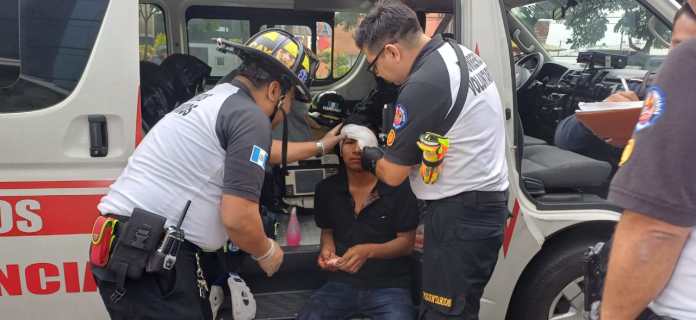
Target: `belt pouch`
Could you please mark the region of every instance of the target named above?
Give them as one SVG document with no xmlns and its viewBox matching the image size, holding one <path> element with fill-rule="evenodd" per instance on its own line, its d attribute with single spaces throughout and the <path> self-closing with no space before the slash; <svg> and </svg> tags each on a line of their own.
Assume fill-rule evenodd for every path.
<svg viewBox="0 0 696 320">
<path fill-rule="evenodd" d="M 116 228 L 118 224 L 118 220 L 99 215 L 95 222 L 92 231 L 92 237 L 90 249 L 90 261 L 93 266 L 100 267 L 104 267 L 107 265 L 112 246 L 116 237 Z"/>
<path fill-rule="evenodd" d="M 166 218 L 139 208 L 135 208 L 125 227 L 120 233 L 117 239 L 110 259 L 107 265 L 107 269 L 116 273 L 118 278 L 126 277 L 130 279 L 136 279 L 140 278 L 145 270 L 145 266 L 149 257 L 156 249 L 163 235 Z"/>
</svg>

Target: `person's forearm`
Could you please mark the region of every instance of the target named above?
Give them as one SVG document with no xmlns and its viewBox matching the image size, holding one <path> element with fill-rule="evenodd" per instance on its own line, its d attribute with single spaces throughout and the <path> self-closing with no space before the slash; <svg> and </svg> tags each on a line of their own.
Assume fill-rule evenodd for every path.
<svg viewBox="0 0 696 320">
<path fill-rule="evenodd" d="M 316 141 L 312 141 L 310 142 L 288 142 L 287 151 L 287 162 L 289 163 L 309 158 L 318 154 L 317 150 Z M 276 165 L 281 163 L 282 159 L 282 140 L 272 140 L 271 155 L 269 160 L 272 165 Z M 329 150 L 325 150 L 326 153 Z"/>
<path fill-rule="evenodd" d="M 403 236 L 397 236 L 394 240 L 379 244 L 374 243 L 368 244 L 364 244 L 370 247 L 370 253 L 368 257 L 374 259 L 388 259 L 400 257 L 408 255 L 412 252 L 415 239 L 415 230 Z"/>
<path fill-rule="evenodd" d="M 322 229 L 321 232 L 320 244 L 322 249 L 327 248 L 333 248 L 335 251 L 335 245 L 333 237 L 333 231 L 330 229 Z"/>
<path fill-rule="evenodd" d="M 670 225 L 637 213 L 625 212 L 618 225 L 615 233 L 610 256 L 608 273 L 606 278 L 601 309 L 601 318 L 614 320 L 635 319 L 659 293 L 664 287 L 668 281 L 689 233 L 684 233 L 686 229 Z"/>
<path fill-rule="evenodd" d="M 270 248 L 270 243 L 267 238 L 263 229 L 263 225 L 258 210 L 258 205 L 254 206 L 252 205 L 235 208 L 230 208 L 223 205 L 221 216 L 224 227 L 225 226 L 229 239 L 240 249 L 257 257 L 263 256 Z M 238 210 L 232 213 L 231 210 Z"/>
<path fill-rule="evenodd" d="M 393 187 L 396 187 L 400 185 L 408 178 L 410 171 L 410 167 L 406 166 L 398 165 L 394 164 L 383 158 L 378 160 L 376 164 L 375 173 L 379 180 Z"/>
</svg>

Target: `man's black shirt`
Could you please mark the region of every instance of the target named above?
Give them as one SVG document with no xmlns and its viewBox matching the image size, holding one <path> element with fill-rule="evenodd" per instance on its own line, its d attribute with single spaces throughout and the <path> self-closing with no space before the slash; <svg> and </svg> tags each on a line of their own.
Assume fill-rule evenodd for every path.
<svg viewBox="0 0 696 320">
<path fill-rule="evenodd" d="M 419 213 L 417 201 L 407 181 L 398 187 L 391 187 L 379 181 L 369 196 L 365 206 L 359 214 L 354 213 L 354 201 L 349 191 L 347 175 L 343 172 L 324 180 L 317 185 L 315 197 L 315 220 L 318 227 L 324 229 L 332 229 L 337 255 L 342 256 L 351 247 L 359 244 L 372 243 L 385 243 L 396 238 L 398 232 L 407 232 L 413 230 L 417 227 Z M 349 283 L 357 287 L 368 288 L 384 288 L 395 287 L 406 288 L 410 286 L 411 259 L 407 256 L 390 259 L 369 259 L 356 274 L 350 274 L 340 271 L 329 273 L 329 280 Z"/>
</svg>

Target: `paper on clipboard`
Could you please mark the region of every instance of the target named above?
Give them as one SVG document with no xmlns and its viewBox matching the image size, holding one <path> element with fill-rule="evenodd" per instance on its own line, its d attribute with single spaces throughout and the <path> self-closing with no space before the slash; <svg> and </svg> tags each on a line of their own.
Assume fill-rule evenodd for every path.
<svg viewBox="0 0 696 320">
<path fill-rule="evenodd" d="M 635 102 L 607 102 L 579 103 L 579 110 L 576 110 L 576 118 L 597 136 L 609 142 L 615 146 L 621 147 L 625 145 L 631 137 L 641 112 L 644 101 L 637 101 Z"/>
</svg>

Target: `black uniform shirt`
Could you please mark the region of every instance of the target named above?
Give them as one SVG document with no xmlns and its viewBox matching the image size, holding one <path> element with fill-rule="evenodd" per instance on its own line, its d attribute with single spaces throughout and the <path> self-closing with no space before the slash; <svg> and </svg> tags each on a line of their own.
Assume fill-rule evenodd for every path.
<svg viewBox="0 0 696 320">
<path fill-rule="evenodd" d="M 332 229 L 337 255 L 341 256 L 350 248 L 358 244 L 373 243 L 385 243 L 396 238 L 397 233 L 410 231 L 416 229 L 418 222 L 418 207 L 416 199 L 407 182 L 395 188 L 378 181 L 368 200 L 367 204 L 357 216 L 354 213 L 354 201 L 348 187 L 348 179 L 344 172 L 324 180 L 317 185 L 315 199 L 315 220 L 318 227 L 324 229 Z M 410 276 L 411 268 L 410 257 L 405 256 L 391 259 L 369 259 L 356 274 L 350 274 L 340 271 L 329 273 L 329 280 L 349 283 L 357 287 L 366 288 L 405 288 L 410 286 Z"/>
</svg>

